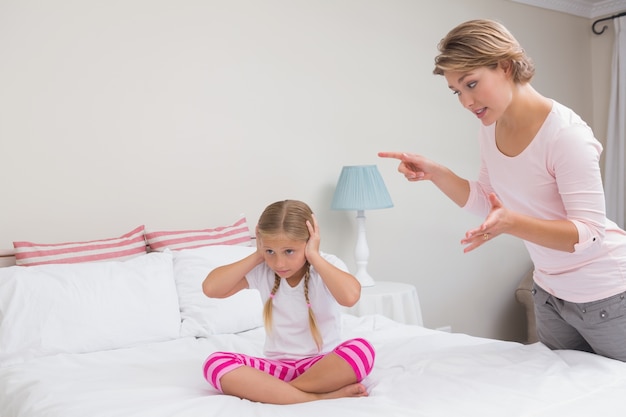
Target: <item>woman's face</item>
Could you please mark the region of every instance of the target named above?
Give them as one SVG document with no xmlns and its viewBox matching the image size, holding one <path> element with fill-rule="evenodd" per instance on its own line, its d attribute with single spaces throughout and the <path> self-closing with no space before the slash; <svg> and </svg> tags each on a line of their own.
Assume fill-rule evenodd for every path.
<svg viewBox="0 0 626 417">
<path fill-rule="evenodd" d="M 460 102 L 463 106 L 469 110 L 485 125 L 490 125 L 496 122 L 504 113 L 508 107 L 512 99 L 513 83 L 510 78 L 502 67 L 499 64 L 497 68 L 482 67 L 466 72 L 445 72 L 444 75 L 448 83 L 449 88 L 457 95 Z"/>
<path fill-rule="evenodd" d="M 284 235 L 277 235 L 263 238 L 261 244 L 265 261 L 270 268 L 280 277 L 284 279 L 288 279 L 293 278 L 298 281 L 302 277 L 307 259 L 305 255 L 305 249 L 307 242 L 298 240 L 293 240 L 288 238 Z"/>
</svg>

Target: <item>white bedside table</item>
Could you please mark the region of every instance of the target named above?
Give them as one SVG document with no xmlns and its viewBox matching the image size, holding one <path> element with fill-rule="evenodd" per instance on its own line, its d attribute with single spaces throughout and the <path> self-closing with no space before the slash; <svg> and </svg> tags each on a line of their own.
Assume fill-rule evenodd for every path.
<svg viewBox="0 0 626 417">
<path fill-rule="evenodd" d="M 380 314 L 399 322 L 411 324 L 423 325 L 423 321 L 421 311 L 418 294 L 415 286 L 405 283 L 385 281 L 376 281 L 375 286 L 363 287 L 361 291 L 361 297 L 358 303 L 354 306 L 350 308 L 346 308 L 345 312 L 358 316 L 369 314 Z"/>
</svg>

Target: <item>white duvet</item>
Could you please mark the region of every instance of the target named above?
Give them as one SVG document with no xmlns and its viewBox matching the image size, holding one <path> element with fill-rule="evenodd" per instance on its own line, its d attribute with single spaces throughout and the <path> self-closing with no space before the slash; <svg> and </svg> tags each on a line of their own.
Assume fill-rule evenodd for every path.
<svg viewBox="0 0 626 417">
<path fill-rule="evenodd" d="M 369 397 L 328 400 L 288 406 L 267 405 L 218 394 L 204 380 L 200 371 L 207 354 L 217 350 L 235 351 L 262 355 L 263 329 L 258 329 L 236 335 L 223 335 L 197 339 L 191 337 L 125 349 L 82 354 L 64 354 L 36 359 L 0 370 L 0 417 L 182 417 L 245 416 L 272 417 L 287 416 L 310 417 L 357 416 L 495 416 L 502 417 L 525 416 L 621 416 L 625 414 L 626 364 L 591 354 L 568 351 L 552 352 L 540 344 L 526 345 L 440 332 L 419 327 L 400 324 L 380 316 L 355 317 L 346 315 L 344 319 L 344 337 L 362 336 L 372 341 L 377 353 L 374 371 L 363 381 L 369 390 Z"/>
</svg>

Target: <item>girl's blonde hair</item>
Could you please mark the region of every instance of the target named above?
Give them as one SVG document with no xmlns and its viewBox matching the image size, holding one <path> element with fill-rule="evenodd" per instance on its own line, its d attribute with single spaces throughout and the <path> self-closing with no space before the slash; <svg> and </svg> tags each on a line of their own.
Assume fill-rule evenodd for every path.
<svg viewBox="0 0 626 417">
<path fill-rule="evenodd" d="M 492 20 L 480 19 L 465 22 L 452 29 L 438 45 L 439 54 L 435 59 L 435 66 L 433 73 L 437 75 L 443 75 L 447 71 L 467 72 L 482 67 L 496 68 L 498 64 L 507 63 L 511 65 L 513 80 L 517 83 L 529 82 L 535 74 L 535 67 L 531 58 L 527 56 L 524 50 L 510 32 L 501 24 Z"/>
<path fill-rule="evenodd" d="M 282 234 L 291 240 L 302 241 L 307 242 L 310 236 L 306 223 L 307 219 L 313 225 L 312 211 L 306 203 L 295 200 L 285 200 L 270 204 L 263 212 L 259 219 L 257 230 L 258 238 L 274 237 Z M 307 261 L 304 277 L 304 293 L 309 315 L 309 325 L 311 333 L 319 351 L 322 349 L 323 342 L 309 298 L 308 288 L 310 276 L 310 266 Z M 275 280 L 270 296 L 266 302 L 263 311 L 265 327 L 269 333 L 272 328 L 272 317 L 273 299 L 280 285 L 282 280 L 279 276 L 275 274 Z"/>
</svg>

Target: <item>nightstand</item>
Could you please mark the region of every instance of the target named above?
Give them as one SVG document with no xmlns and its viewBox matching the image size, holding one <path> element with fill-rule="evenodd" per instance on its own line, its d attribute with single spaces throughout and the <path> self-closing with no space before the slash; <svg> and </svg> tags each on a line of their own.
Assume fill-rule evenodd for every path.
<svg viewBox="0 0 626 417">
<path fill-rule="evenodd" d="M 347 313 L 358 316 L 369 314 L 380 314 L 399 322 L 410 324 L 423 325 L 421 310 L 417 289 L 412 285 L 398 282 L 382 281 L 376 281 L 375 286 L 362 287 L 360 300 L 354 307 L 344 309 Z"/>
</svg>

